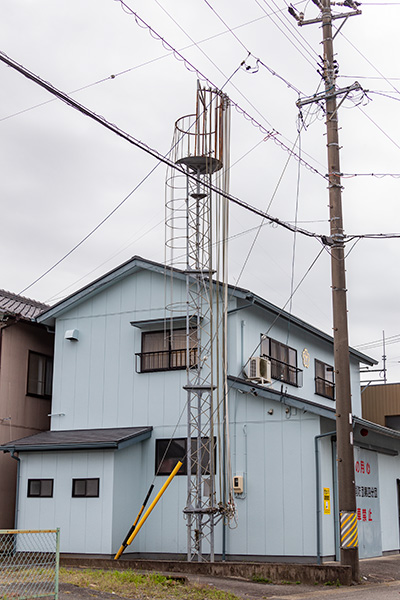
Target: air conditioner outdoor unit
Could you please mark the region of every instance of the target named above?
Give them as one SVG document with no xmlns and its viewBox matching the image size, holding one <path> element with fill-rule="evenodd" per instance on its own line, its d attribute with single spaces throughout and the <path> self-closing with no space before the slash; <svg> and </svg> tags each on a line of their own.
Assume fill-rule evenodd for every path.
<svg viewBox="0 0 400 600">
<path fill-rule="evenodd" d="M 245 373 L 247 378 L 254 381 L 258 381 L 261 383 L 271 383 L 271 361 L 266 358 L 255 356 L 257 357 L 251 357 L 245 368 Z"/>
</svg>

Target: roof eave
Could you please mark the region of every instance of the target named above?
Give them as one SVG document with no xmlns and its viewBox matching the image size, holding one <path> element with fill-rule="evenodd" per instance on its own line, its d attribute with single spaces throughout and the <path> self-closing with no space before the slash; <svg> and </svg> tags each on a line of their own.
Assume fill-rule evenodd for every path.
<svg viewBox="0 0 400 600">
<path fill-rule="evenodd" d="M 276 315 L 281 319 L 289 322 L 294 325 L 331 344 L 333 344 L 333 337 L 310 324 L 297 317 L 296 317 L 265 300 L 263 298 L 244 289 L 238 289 L 234 290 L 234 295 L 248 301 L 251 299 L 252 301 L 247 308 L 251 308 L 251 306 L 257 306 L 262 309 L 270 312 Z M 364 364 L 371 366 L 378 364 L 378 361 L 362 353 L 351 347 L 349 347 L 350 354 Z"/>
<path fill-rule="evenodd" d="M 175 277 L 185 279 L 184 271 L 136 256 L 135 256 L 124 263 L 61 301 L 35 318 L 37 322 L 53 326 L 56 318 L 74 306 L 86 300 L 97 293 L 137 270 L 145 269 L 159 273 L 173 272 Z M 265 300 L 261 297 L 244 288 L 228 286 L 231 294 L 240 299 L 251 300 L 251 304 L 268 311 L 282 319 L 287 321 L 333 345 L 333 337 Z M 376 360 L 350 347 L 350 354 L 364 364 L 371 366 L 378 364 Z"/>
<path fill-rule="evenodd" d="M 135 256 L 124 263 L 69 296 L 38 316 L 36 320 L 47 325 L 54 325 L 55 319 L 72 307 L 88 299 L 100 291 L 105 289 L 130 274 L 138 270 L 145 269 L 163 274 L 167 268 L 169 271 L 173 270 L 176 276 L 184 278 L 185 276 L 183 272 L 177 269 L 170 267 L 165 267 L 163 264 L 148 260 L 138 256 Z"/>
<path fill-rule="evenodd" d="M 228 376 L 228 380 L 230 381 L 232 387 L 246 393 L 251 393 L 262 398 L 284 403 L 286 405 L 323 417 L 331 419 L 335 419 L 335 408 L 332 408 L 308 401 L 264 386 L 256 383 L 252 381 L 232 376 Z"/>
<path fill-rule="evenodd" d="M 1 446 L 0 448 L 4 453 L 19 452 L 26 452 L 73 451 L 100 450 L 120 450 L 151 438 L 153 428 L 149 427 L 142 432 L 120 440 L 110 441 L 88 442 L 79 443 L 81 442 L 58 444 L 54 443 L 42 444 L 18 444 L 18 439 L 15 443 L 11 443 Z"/>
</svg>

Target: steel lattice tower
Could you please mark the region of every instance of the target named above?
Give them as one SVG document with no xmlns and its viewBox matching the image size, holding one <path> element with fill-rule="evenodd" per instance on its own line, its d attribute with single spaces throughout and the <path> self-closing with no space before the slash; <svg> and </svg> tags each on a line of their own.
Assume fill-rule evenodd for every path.
<svg viewBox="0 0 400 600">
<path fill-rule="evenodd" d="M 196 113 L 182 117 L 175 123 L 174 146 L 174 161 L 186 168 L 185 186 L 174 177 L 167 181 L 167 185 L 172 193 L 167 203 L 166 221 L 173 233 L 166 244 L 171 250 L 171 261 L 173 266 L 178 266 L 173 254 L 178 249 L 185 254 L 184 268 L 186 276 L 186 351 L 187 381 L 185 387 L 187 395 L 187 502 L 184 511 L 187 518 L 187 557 L 189 561 L 214 561 L 214 526 L 219 508 L 216 501 L 215 484 L 215 443 L 214 420 L 215 413 L 214 392 L 216 388 L 213 376 L 215 362 L 214 337 L 221 320 L 214 307 L 213 290 L 213 233 L 214 195 L 210 189 L 210 185 L 215 186 L 224 164 L 224 146 L 226 133 L 229 129 L 229 107 L 228 98 L 215 90 L 203 89 L 198 85 L 196 107 Z"/>
</svg>

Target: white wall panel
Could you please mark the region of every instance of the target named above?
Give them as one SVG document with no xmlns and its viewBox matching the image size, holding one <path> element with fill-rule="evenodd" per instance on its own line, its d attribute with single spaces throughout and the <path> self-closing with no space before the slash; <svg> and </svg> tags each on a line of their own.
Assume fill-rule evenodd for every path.
<svg viewBox="0 0 400 600">
<path fill-rule="evenodd" d="M 18 527 L 25 529 L 47 529 L 60 528 L 60 552 L 95 553 L 109 554 L 111 550 L 112 500 L 113 478 L 113 452 L 92 451 L 87 453 L 79 452 L 25 454 L 22 462 L 21 477 L 20 512 Z M 72 478 L 94 478 L 100 477 L 100 498 L 72 498 Z M 27 478 L 54 478 L 54 498 L 27 498 Z"/>
<path fill-rule="evenodd" d="M 398 551 L 400 547 L 399 532 L 400 518 L 400 510 L 396 479 L 400 479 L 400 456 L 393 457 L 377 453 L 379 472 L 380 515 L 382 532 L 382 551 Z"/>
</svg>

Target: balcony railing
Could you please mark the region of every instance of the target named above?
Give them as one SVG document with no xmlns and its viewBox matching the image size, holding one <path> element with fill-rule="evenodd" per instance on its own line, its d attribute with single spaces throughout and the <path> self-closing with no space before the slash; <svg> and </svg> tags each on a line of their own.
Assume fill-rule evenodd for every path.
<svg viewBox="0 0 400 600">
<path fill-rule="evenodd" d="M 271 363 L 271 375 L 272 379 L 279 380 L 283 382 L 288 383 L 297 387 L 302 387 L 303 383 L 303 371 L 295 366 L 287 363 L 278 359 L 271 357 L 267 355 L 263 355 L 264 357 L 269 359 Z"/>
<path fill-rule="evenodd" d="M 136 353 L 136 372 L 138 373 L 186 369 L 187 365 L 186 354 L 186 349 L 179 349 L 177 350 L 171 350 Z M 197 363 L 197 349 L 195 348 L 190 350 L 189 355 L 189 367 L 192 368 L 196 367 Z"/>
<path fill-rule="evenodd" d="M 317 376 L 315 379 L 315 393 L 317 394 L 333 400 L 335 399 L 335 384 L 331 381 L 322 378 Z"/>
</svg>

